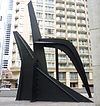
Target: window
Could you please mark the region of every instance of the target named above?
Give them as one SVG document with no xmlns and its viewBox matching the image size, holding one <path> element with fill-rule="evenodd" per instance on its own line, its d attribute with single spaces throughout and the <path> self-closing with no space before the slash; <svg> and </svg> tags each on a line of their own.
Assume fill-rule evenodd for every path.
<svg viewBox="0 0 100 106">
<path fill-rule="evenodd" d="M 45 29 L 45 34 L 54 34 L 54 29 Z"/>
<path fill-rule="evenodd" d="M 4 60 L 3 63 L 4 64 L 8 64 L 8 60 Z"/>
<path fill-rule="evenodd" d="M 19 59 L 16 63 L 17 68 L 18 67 L 21 67 L 21 61 Z"/>
<path fill-rule="evenodd" d="M 54 0 L 45 0 L 46 3 L 50 5 L 54 5 Z"/>
<path fill-rule="evenodd" d="M 46 54 L 47 59 L 54 59 L 54 54 Z"/>
<path fill-rule="evenodd" d="M 43 18 L 43 14 L 38 12 L 36 12 L 37 19 L 38 18 Z"/>
<path fill-rule="evenodd" d="M 54 77 L 54 72 L 48 72 L 48 74 L 52 77 Z"/>
<path fill-rule="evenodd" d="M 37 10 L 42 11 L 43 10 L 43 6 L 39 5 L 37 5 Z"/>
<path fill-rule="evenodd" d="M 87 80 L 89 79 L 89 72 L 84 73 L 86 74 Z"/>
<path fill-rule="evenodd" d="M 80 53 L 88 53 L 88 49 L 82 48 L 80 48 Z"/>
<path fill-rule="evenodd" d="M 6 79 L 8 79 L 8 74 L 5 75 Z"/>
<path fill-rule="evenodd" d="M 8 64 L 8 60 L 4 60 L 3 62 L 3 66 L 1 67 L 6 68 L 7 68 Z"/>
<path fill-rule="evenodd" d="M 59 80 L 66 80 L 66 72 L 59 72 Z"/>
<path fill-rule="evenodd" d="M 45 18 L 48 19 L 54 19 L 54 14 L 45 13 Z"/>
<path fill-rule="evenodd" d="M 38 3 L 43 3 L 43 0 L 37 0 Z"/>
<path fill-rule="evenodd" d="M 83 64 L 84 68 L 90 67 L 89 66 L 88 62 L 87 64 Z"/>
<path fill-rule="evenodd" d="M 32 41 L 32 35 L 30 35 L 29 38 L 30 41 Z"/>
<path fill-rule="evenodd" d="M 69 63 L 68 66 L 70 68 L 74 68 L 74 67 L 73 63 Z"/>
<path fill-rule="evenodd" d="M 76 30 L 76 25 L 68 24 L 67 27 L 69 30 Z"/>
<path fill-rule="evenodd" d="M 60 61 L 66 62 L 66 55 L 64 54 L 59 54 L 58 59 Z"/>
<path fill-rule="evenodd" d="M 45 25 L 48 26 L 52 27 L 51 26 L 53 27 L 54 25 L 54 21 L 45 21 Z"/>
<path fill-rule="evenodd" d="M 76 32 L 69 32 L 68 30 L 68 37 L 76 37 Z"/>
<path fill-rule="evenodd" d="M 78 78 L 78 76 L 77 72 L 70 72 L 70 80 L 77 80 Z"/>
<path fill-rule="evenodd" d="M 56 24 L 56 27 L 59 28 L 65 28 L 65 24 Z"/>
<path fill-rule="evenodd" d="M 41 26 L 43 25 L 43 21 L 42 20 L 38 20 L 38 25 Z"/>
<path fill-rule="evenodd" d="M 81 59 L 82 62 L 89 62 L 89 57 L 87 56 L 82 56 Z"/>
<path fill-rule="evenodd" d="M 77 40 L 70 40 L 75 47 L 77 44 Z"/>
<path fill-rule="evenodd" d="M 88 42 L 86 41 L 79 40 L 79 45 L 88 45 Z"/>
<path fill-rule="evenodd" d="M 52 62 L 48 62 L 47 65 L 47 67 L 51 67 L 52 69 L 54 67 L 54 63 Z"/>
<path fill-rule="evenodd" d="M 52 12 L 54 12 L 54 7 L 45 6 L 45 11 Z"/>
<path fill-rule="evenodd" d="M 86 39 L 87 38 L 87 34 L 81 33 L 77 34 L 79 35 L 79 38 L 85 38 Z"/>
<path fill-rule="evenodd" d="M 70 85 L 70 87 L 78 87 L 78 83 L 76 82 L 71 82 Z"/>
<path fill-rule="evenodd" d="M 66 63 L 59 63 L 59 67 L 61 68 L 65 68 L 66 67 Z"/>
<path fill-rule="evenodd" d="M 65 31 L 56 31 L 56 35 L 59 37 L 65 37 L 66 34 Z"/>
</svg>

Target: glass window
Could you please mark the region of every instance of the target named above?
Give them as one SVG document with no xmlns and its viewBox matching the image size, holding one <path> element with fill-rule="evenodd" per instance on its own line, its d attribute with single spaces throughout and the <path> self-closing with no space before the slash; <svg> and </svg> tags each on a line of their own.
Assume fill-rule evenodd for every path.
<svg viewBox="0 0 100 106">
<path fill-rule="evenodd" d="M 79 40 L 79 45 L 88 45 L 88 42 L 86 41 Z"/>
<path fill-rule="evenodd" d="M 38 25 L 41 26 L 43 25 L 43 21 L 42 20 L 38 20 Z"/>
<path fill-rule="evenodd" d="M 52 12 L 54 12 L 54 7 L 45 6 L 45 11 Z"/>
<path fill-rule="evenodd" d="M 59 63 L 59 67 L 61 68 L 65 68 L 66 67 L 66 63 Z"/>
<path fill-rule="evenodd" d="M 54 54 L 46 54 L 46 57 L 49 59 L 54 59 Z"/>
<path fill-rule="evenodd" d="M 46 3 L 50 5 L 54 5 L 54 0 L 45 0 Z"/>
<path fill-rule="evenodd" d="M 89 78 L 89 72 L 86 72 L 87 81 Z"/>
<path fill-rule="evenodd" d="M 59 28 L 65 28 L 65 24 L 56 24 L 56 27 Z"/>
<path fill-rule="evenodd" d="M 38 3 L 43 3 L 43 0 L 37 0 Z"/>
<path fill-rule="evenodd" d="M 66 80 L 66 72 L 59 72 L 59 80 Z"/>
<path fill-rule="evenodd" d="M 83 64 L 84 68 L 90 67 L 89 66 L 88 62 L 87 64 Z"/>
<path fill-rule="evenodd" d="M 54 67 L 54 63 L 52 62 L 48 62 L 47 65 L 47 67 Z"/>
<path fill-rule="evenodd" d="M 76 82 L 70 82 L 70 87 L 78 87 L 78 83 Z"/>
<path fill-rule="evenodd" d="M 51 26 L 53 27 L 54 25 L 54 21 L 45 21 L 45 25 L 48 26 L 52 27 Z"/>
<path fill-rule="evenodd" d="M 39 5 L 37 5 L 36 10 L 42 11 L 43 10 L 43 6 Z"/>
<path fill-rule="evenodd" d="M 43 18 L 43 14 L 38 12 L 36 14 L 37 18 Z"/>
<path fill-rule="evenodd" d="M 70 80 L 77 80 L 78 78 L 78 76 L 77 72 L 70 72 Z"/>
<path fill-rule="evenodd" d="M 59 54 L 58 59 L 60 61 L 66 62 L 66 55 L 64 54 Z"/>
<path fill-rule="evenodd" d="M 45 29 L 45 34 L 54 34 L 54 29 Z"/>
<path fill-rule="evenodd" d="M 32 41 L 32 35 L 30 35 L 29 38 L 30 41 Z"/>
<path fill-rule="evenodd" d="M 82 56 L 81 58 L 82 62 L 88 62 L 89 60 L 88 56 Z"/>
<path fill-rule="evenodd" d="M 7 80 L 8 78 L 8 74 L 7 73 L 5 77 L 6 77 Z"/>
<path fill-rule="evenodd" d="M 48 74 L 52 77 L 54 77 L 54 72 L 48 72 Z"/>
<path fill-rule="evenodd" d="M 45 13 L 45 18 L 48 19 L 54 19 L 54 14 Z"/>
<path fill-rule="evenodd" d="M 88 49 L 82 48 L 80 48 L 80 53 L 88 53 Z"/>
</svg>

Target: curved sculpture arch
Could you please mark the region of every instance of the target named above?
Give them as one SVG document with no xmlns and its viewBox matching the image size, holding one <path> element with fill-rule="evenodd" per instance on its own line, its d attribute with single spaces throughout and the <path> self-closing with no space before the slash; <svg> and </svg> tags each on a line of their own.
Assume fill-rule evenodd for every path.
<svg viewBox="0 0 100 106">
<path fill-rule="evenodd" d="M 40 40 L 35 42 L 35 44 L 34 42 L 35 46 L 37 46 L 42 47 L 40 46 L 45 47 L 53 47 L 59 49 L 65 53 L 67 54 L 65 55 L 69 55 L 68 56 L 71 60 L 75 67 L 80 76 L 83 83 L 86 89 L 89 96 L 90 97 L 91 97 L 91 93 L 88 86 L 87 78 L 86 77 L 84 68 L 78 53 L 77 51 L 71 42 L 67 40 L 61 39 L 59 39 L 55 38 L 57 39 L 50 38 L 48 39 L 40 39 Z"/>
</svg>

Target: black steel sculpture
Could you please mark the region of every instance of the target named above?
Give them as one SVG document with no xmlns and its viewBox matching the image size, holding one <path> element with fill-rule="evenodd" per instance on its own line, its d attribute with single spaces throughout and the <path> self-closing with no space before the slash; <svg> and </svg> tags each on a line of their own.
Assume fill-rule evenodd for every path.
<svg viewBox="0 0 100 106">
<path fill-rule="evenodd" d="M 56 49 L 56 56 L 58 56 L 58 54 L 57 50 L 59 49 L 66 53 L 69 57 L 73 63 L 82 80 L 87 92 L 90 98 L 91 96 L 92 98 L 91 93 L 88 84 L 88 83 L 83 66 L 79 56 L 74 46 L 68 40 L 58 39 L 49 38 L 47 39 L 42 39 L 40 33 L 36 19 L 33 7 L 32 6 L 32 2 L 30 1 L 28 5 L 30 19 L 32 32 L 34 50 L 32 51 L 31 49 L 25 41 L 18 32 L 15 31 L 14 34 L 19 51 L 21 59 L 21 67 L 19 85 L 16 100 L 22 100 L 41 101 L 55 101 L 80 102 L 93 102 L 75 91 L 59 82 L 59 81 L 48 75 L 45 57 L 44 48 L 45 47 L 52 47 Z M 56 65 L 56 69 L 58 70 L 58 66 L 59 65 Z M 56 64 L 58 64 L 58 62 L 57 60 Z M 57 75 L 58 73 L 58 71 L 57 70 Z M 58 58 L 55 59 L 58 60 Z"/>
</svg>

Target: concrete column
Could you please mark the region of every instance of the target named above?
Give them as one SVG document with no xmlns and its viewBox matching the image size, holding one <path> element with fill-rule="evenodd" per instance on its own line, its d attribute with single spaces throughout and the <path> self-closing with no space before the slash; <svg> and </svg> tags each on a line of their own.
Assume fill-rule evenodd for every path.
<svg viewBox="0 0 100 106">
<path fill-rule="evenodd" d="M 70 73 L 68 72 L 66 72 L 66 85 L 70 87 Z"/>
<path fill-rule="evenodd" d="M 81 79 L 78 73 L 78 88 L 82 88 L 82 84 L 83 84 Z"/>
<path fill-rule="evenodd" d="M 91 42 L 92 56 L 93 71 L 94 85 L 94 94 L 95 106 L 100 106 L 100 0 L 88 0 L 88 7 L 89 15 L 90 31 L 90 38 Z"/>
</svg>

